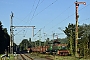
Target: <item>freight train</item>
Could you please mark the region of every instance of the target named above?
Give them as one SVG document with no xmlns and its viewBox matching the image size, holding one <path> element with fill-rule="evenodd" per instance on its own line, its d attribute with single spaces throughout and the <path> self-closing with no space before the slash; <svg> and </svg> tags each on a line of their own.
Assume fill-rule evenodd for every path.
<svg viewBox="0 0 90 60">
<path fill-rule="evenodd" d="M 49 54 L 54 54 L 62 56 L 65 56 L 70 54 L 69 50 L 67 48 L 67 44 L 61 44 L 60 42 L 56 41 L 54 41 L 54 42 L 50 44 L 47 46 L 40 46 L 29 48 L 32 52 L 36 52 Z"/>
</svg>

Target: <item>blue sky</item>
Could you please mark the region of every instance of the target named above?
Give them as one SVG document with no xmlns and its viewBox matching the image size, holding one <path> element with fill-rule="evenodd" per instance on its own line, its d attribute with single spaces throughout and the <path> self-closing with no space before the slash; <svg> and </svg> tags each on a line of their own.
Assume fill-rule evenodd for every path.
<svg viewBox="0 0 90 60">
<path fill-rule="evenodd" d="M 44 38 L 50 37 L 48 38 L 52 39 L 52 35 L 53 33 L 57 33 L 61 35 L 58 35 L 59 38 L 63 38 L 66 37 L 64 33 L 60 30 L 57 28 L 60 27 L 61 29 L 65 29 L 66 25 L 67 27 L 69 23 L 71 23 L 75 24 L 75 6 L 74 2 L 77 0 L 67 0 L 69 1 L 63 0 L 0 0 L 0 21 L 2 22 L 3 26 L 3 27 L 8 29 L 8 33 L 10 34 L 10 20 L 11 10 L 14 14 L 13 21 L 13 25 L 16 26 L 35 26 L 36 29 L 34 31 L 35 35 L 36 33 L 35 37 L 32 37 L 32 28 L 15 28 L 14 31 L 15 36 L 14 39 L 15 43 L 19 44 L 22 40 L 22 39 L 26 38 L 29 39 L 31 37 L 34 42 L 36 40 L 40 38 L 38 37 L 41 33 L 41 38 L 42 36 L 41 40 L 44 41 Z M 83 1 L 81 2 L 85 1 L 86 2 L 86 6 L 82 4 L 79 5 L 79 11 L 78 13 L 80 17 L 79 18 L 79 24 L 82 25 L 83 23 L 88 24 L 90 24 L 90 0 L 78 0 L 79 2 Z M 44 37 L 44 34 L 42 33 L 46 33 L 47 36 Z M 41 29 L 41 32 L 38 31 Z M 55 37 L 56 39 L 56 36 Z"/>
</svg>

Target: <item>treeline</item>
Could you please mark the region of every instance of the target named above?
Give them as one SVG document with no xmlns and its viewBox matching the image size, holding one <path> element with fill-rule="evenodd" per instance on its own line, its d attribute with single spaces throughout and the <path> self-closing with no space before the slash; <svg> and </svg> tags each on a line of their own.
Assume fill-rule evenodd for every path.
<svg viewBox="0 0 90 60">
<path fill-rule="evenodd" d="M 78 53 L 79 56 L 86 57 L 90 56 L 90 25 L 84 24 L 83 25 L 79 25 L 78 28 L 78 43 L 77 47 Z M 68 45 L 68 49 L 69 49 L 72 56 L 76 55 L 75 54 L 75 24 L 70 24 L 69 22 L 69 24 L 66 28 L 65 26 L 65 30 L 62 31 L 68 36 L 66 38 L 62 39 L 59 38 L 58 41 L 60 41 L 62 43 L 67 43 Z M 39 40 L 35 41 L 31 41 L 31 37 L 29 40 L 27 39 L 22 40 L 22 41 L 19 46 L 20 46 L 20 50 L 26 50 L 27 48 L 28 47 L 32 47 L 39 46 L 50 45 L 48 44 L 53 42 L 53 40 L 49 40 L 49 38 L 45 39 L 47 40 L 43 42 Z"/>
<path fill-rule="evenodd" d="M 90 56 L 90 25 L 84 24 L 83 25 L 79 25 L 78 28 L 78 43 L 77 47 L 78 53 L 79 56 L 86 57 Z M 69 43 L 68 42 L 68 47 L 70 51 L 71 55 L 75 55 L 75 24 L 72 24 L 68 23 L 70 24 L 66 27 L 65 28 L 64 32 L 67 36 L 67 39 Z"/>
<path fill-rule="evenodd" d="M 27 50 L 27 48 L 35 47 L 40 46 L 44 46 L 48 45 L 49 41 L 50 42 L 48 37 L 47 40 L 43 42 L 40 40 L 35 41 L 31 40 L 31 39 L 30 37 L 28 41 L 28 39 L 23 39 L 21 43 L 20 42 L 19 47 L 20 49 L 18 50 L 22 51 Z"/>
<path fill-rule="evenodd" d="M 57 40 L 58 42 L 63 43 L 67 43 L 69 42 L 65 39 L 67 38 L 60 39 L 59 37 L 58 40 L 57 39 L 51 40 L 48 38 L 44 40 L 46 41 L 38 40 L 37 41 L 31 40 L 31 39 L 30 37 L 28 41 L 28 39 L 23 39 L 21 43 L 19 44 L 20 50 L 20 51 L 27 50 L 28 46 L 30 48 L 31 47 L 44 46 L 50 46 L 48 45 L 53 44 L 54 40 Z"/>
<path fill-rule="evenodd" d="M 78 52 L 79 56 L 87 57 L 90 56 L 90 23 L 89 25 L 85 24 L 81 25 L 79 25 L 78 28 L 78 46 L 77 44 Z M 64 43 L 68 43 L 68 48 L 70 51 L 71 55 L 75 55 L 75 24 L 70 24 L 69 22 L 69 24 L 66 28 L 65 26 L 65 30 L 62 31 L 67 35 L 67 38 L 63 39 L 59 39 L 60 43 L 62 41 Z M 0 20 L 0 54 L 5 52 L 5 50 L 9 51 L 10 41 L 10 37 L 7 31 L 7 28 L 3 28 L 3 26 Z M 53 42 L 53 40 L 49 40 L 49 38 L 45 39 L 47 40 L 43 42 L 39 40 L 35 41 L 31 41 L 31 37 L 28 41 L 28 39 L 23 39 L 21 43 L 19 45 L 20 50 L 25 50 L 29 47 L 42 46 L 47 45 L 51 42 Z M 16 50 L 15 48 L 14 50 Z"/>
<path fill-rule="evenodd" d="M 10 44 L 10 37 L 7 31 L 7 28 L 3 28 L 2 22 L 0 20 L 0 54 L 4 53 L 6 49 L 8 51 Z"/>
</svg>

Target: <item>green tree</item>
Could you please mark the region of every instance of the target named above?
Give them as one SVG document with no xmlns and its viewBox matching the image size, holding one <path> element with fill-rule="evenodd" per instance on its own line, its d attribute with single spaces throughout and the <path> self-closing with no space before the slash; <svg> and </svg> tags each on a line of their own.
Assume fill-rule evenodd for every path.
<svg viewBox="0 0 90 60">
<path fill-rule="evenodd" d="M 85 58 L 89 56 L 90 56 L 90 25 L 84 24 L 83 25 L 79 25 L 78 28 L 78 38 L 81 38 L 79 39 L 78 40 L 78 52 L 80 56 L 84 56 Z M 67 36 L 68 40 L 69 41 L 68 46 L 71 52 L 72 51 L 73 51 L 73 55 L 75 51 L 75 25 L 74 24 L 70 24 L 70 22 L 67 28 L 66 26 L 64 32 Z M 72 49 L 73 49 L 74 50 L 72 50 Z"/>
<path fill-rule="evenodd" d="M 74 54 L 75 50 L 75 25 L 74 24 L 70 24 L 70 22 L 67 28 L 66 26 L 64 32 L 67 36 L 67 38 L 69 42 L 68 45 L 69 50 L 70 49 L 71 54 Z"/>
<path fill-rule="evenodd" d="M 10 43 L 10 36 L 9 36 L 6 28 L 3 28 L 3 26 L 0 20 L 0 53 L 4 53 L 5 49 L 6 50 L 8 51 L 8 47 Z"/>
<path fill-rule="evenodd" d="M 72 24 L 69 23 L 68 27 L 65 27 L 64 33 L 66 34 L 69 42 L 68 45 L 69 50 L 70 49 L 71 54 L 75 54 L 75 26 L 76 25 Z M 84 29 L 84 27 L 79 25 L 78 28 L 78 38 L 81 38 L 82 37 L 84 32 L 85 32 Z M 80 45 L 78 42 L 78 49 Z"/>
<path fill-rule="evenodd" d="M 90 56 L 89 48 L 90 50 L 90 42 L 89 44 L 90 40 L 90 25 L 84 24 L 81 26 L 83 29 L 81 33 L 83 32 L 84 33 L 80 35 L 82 35 L 80 40 L 79 41 L 80 54 L 80 55 L 86 57 L 84 58 L 88 57 L 89 54 Z"/>
<path fill-rule="evenodd" d="M 20 50 L 23 51 L 23 50 L 27 50 L 28 46 L 29 46 L 29 42 L 28 39 L 23 39 L 19 46 L 20 46 Z"/>
</svg>

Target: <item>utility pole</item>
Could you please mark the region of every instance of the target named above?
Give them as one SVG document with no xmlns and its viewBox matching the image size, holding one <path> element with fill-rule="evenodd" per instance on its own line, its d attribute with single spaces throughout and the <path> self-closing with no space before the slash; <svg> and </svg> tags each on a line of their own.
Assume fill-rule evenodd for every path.
<svg viewBox="0 0 90 60">
<path fill-rule="evenodd" d="M 53 32 L 53 42 L 54 40 L 55 32 L 54 34 Z"/>
<path fill-rule="evenodd" d="M 36 26 L 32 26 L 33 31 L 32 34 L 34 38 L 34 27 Z"/>
<path fill-rule="evenodd" d="M 11 21 L 10 32 L 10 53 L 14 54 L 13 53 L 13 37 L 14 39 L 13 34 L 13 26 L 12 28 L 13 24 L 13 16 L 14 18 L 12 11 L 10 17 L 11 15 Z"/>
<path fill-rule="evenodd" d="M 11 30 L 10 35 L 11 35 L 10 40 L 11 44 L 10 42 L 11 49 L 10 47 L 11 50 L 10 50 L 13 55 L 13 49 L 14 45 L 13 47 L 14 39 L 13 28 L 19 27 L 23 27 L 25 28 L 29 27 L 27 28 L 32 27 L 33 28 L 32 35 L 33 37 L 34 35 L 34 27 L 36 26 L 15 26 L 11 25 L 11 29 L 9 30 Z M 24 46 L 27 47 L 27 46 L 28 45 Z"/>
<path fill-rule="evenodd" d="M 78 17 L 79 19 L 78 10 L 79 4 L 83 4 L 86 5 L 86 2 L 77 2 L 76 0 L 75 4 L 76 10 L 76 25 L 75 36 L 76 40 L 75 38 L 75 56 L 78 57 L 79 57 L 78 52 L 77 54 L 78 48 L 77 49 L 78 42 Z"/>
<path fill-rule="evenodd" d="M 20 27 L 32 27 L 33 28 L 32 35 L 34 38 L 34 27 L 36 26 L 13 26 L 13 16 L 14 18 L 13 13 L 11 12 L 13 14 L 9 15 L 11 16 L 11 20 L 10 33 L 10 53 L 14 54 L 13 53 L 13 49 L 14 45 L 13 47 L 14 39 L 13 28 Z"/>
<path fill-rule="evenodd" d="M 41 29 L 38 31 L 40 32 L 39 37 L 39 46 L 41 46 Z"/>
<path fill-rule="evenodd" d="M 44 47 L 45 45 L 45 33 L 43 33 L 44 35 Z"/>
</svg>

